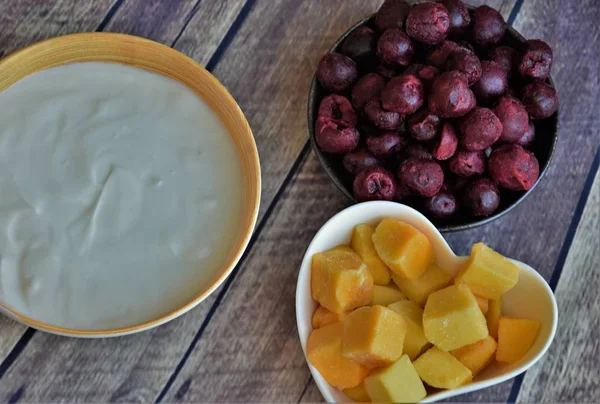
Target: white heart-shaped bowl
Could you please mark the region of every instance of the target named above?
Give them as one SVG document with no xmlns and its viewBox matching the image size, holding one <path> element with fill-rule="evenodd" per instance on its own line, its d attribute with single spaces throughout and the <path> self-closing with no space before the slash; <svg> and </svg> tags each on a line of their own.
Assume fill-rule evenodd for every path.
<svg viewBox="0 0 600 404">
<path fill-rule="evenodd" d="M 377 224 L 383 218 L 391 217 L 413 225 L 427 236 L 432 243 L 436 254 L 436 261 L 440 268 L 455 276 L 467 258 L 456 256 L 440 233 L 428 219 L 416 210 L 398 203 L 381 201 L 374 201 L 354 205 L 333 216 L 315 235 L 304 256 L 299 273 L 296 292 L 296 308 L 297 326 L 302 347 L 306 358 L 306 347 L 309 335 L 312 330 L 311 318 L 318 305 L 311 297 L 310 278 L 311 257 L 316 253 L 324 251 L 341 244 L 349 244 L 353 227 L 361 223 Z M 472 382 L 457 389 L 436 391 L 429 394 L 422 402 L 431 402 L 440 400 L 492 386 L 514 377 L 525 371 L 537 362 L 548 349 L 555 335 L 558 319 L 558 311 L 554 294 L 545 280 L 531 267 L 518 261 L 513 260 L 520 268 L 519 280 L 516 286 L 504 295 L 503 304 L 504 315 L 534 319 L 540 321 L 542 325 L 538 336 L 533 346 L 522 359 L 512 364 L 500 364 L 496 362 L 474 378 Z M 351 401 L 339 390 L 331 386 L 307 360 L 312 375 L 322 395 L 327 402 L 346 402 Z"/>
</svg>

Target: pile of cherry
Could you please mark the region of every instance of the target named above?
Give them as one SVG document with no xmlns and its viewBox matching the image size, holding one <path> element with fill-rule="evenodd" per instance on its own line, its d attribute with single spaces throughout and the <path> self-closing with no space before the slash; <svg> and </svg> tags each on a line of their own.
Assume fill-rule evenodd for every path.
<svg viewBox="0 0 600 404">
<path fill-rule="evenodd" d="M 552 49 L 542 40 L 529 40 L 518 49 L 500 45 L 506 33 L 506 24 L 500 12 L 483 5 L 470 12 L 461 0 L 445 0 L 440 3 L 422 3 L 412 6 L 401 0 L 386 0 L 376 15 L 374 27 L 361 26 L 347 36 L 336 53 L 328 53 L 320 60 L 316 74 L 321 86 L 330 94 L 321 99 L 315 126 L 315 139 L 322 152 L 343 156 L 343 166 L 353 178 L 353 195 L 357 201 L 375 200 L 418 201 L 418 208 L 436 219 L 452 217 L 461 209 L 471 216 L 490 216 L 500 205 L 501 192 L 529 190 L 539 177 L 539 162 L 529 149 L 541 136 L 536 136 L 533 120 L 548 118 L 556 112 L 558 105 L 556 90 L 545 81 L 550 75 L 553 58 Z"/>
</svg>

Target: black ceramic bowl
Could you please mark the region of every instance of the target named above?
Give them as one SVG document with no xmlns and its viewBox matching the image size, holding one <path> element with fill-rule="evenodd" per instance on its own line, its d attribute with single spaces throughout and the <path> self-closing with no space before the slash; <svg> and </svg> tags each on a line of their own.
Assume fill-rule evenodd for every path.
<svg viewBox="0 0 600 404">
<path fill-rule="evenodd" d="M 536 132 L 535 144 L 529 148 L 535 155 L 539 162 L 540 168 L 540 174 L 538 179 L 531 189 L 527 191 L 511 191 L 501 190 L 501 204 L 492 216 L 480 218 L 471 216 L 467 213 L 459 212 L 451 218 L 443 220 L 438 220 L 425 213 L 416 201 L 409 200 L 401 202 L 416 208 L 424 213 L 436 226 L 441 232 L 450 232 L 470 229 L 490 222 L 508 213 L 526 198 L 534 189 L 546 173 L 556 145 L 558 132 L 558 119 L 559 111 L 547 119 L 534 121 Z M 308 127 L 312 147 L 324 169 L 342 193 L 354 202 L 357 202 L 352 194 L 352 186 L 353 178 L 344 168 L 342 164 L 342 156 L 329 154 L 322 152 L 316 143 L 314 127 L 317 118 L 319 105 L 323 97 L 329 94 L 320 84 L 315 76 L 312 81 L 308 99 Z M 337 52 L 346 37 L 359 27 L 366 26 L 375 30 L 374 23 L 374 15 L 355 24 L 338 39 L 329 51 Z M 508 26 L 506 35 L 501 45 L 506 45 L 518 48 L 527 40 L 512 27 Z M 551 77 L 546 81 L 554 87 L 554 83 Z M 475 8 L 468 6 L 471 10 Z"/>
</svg>

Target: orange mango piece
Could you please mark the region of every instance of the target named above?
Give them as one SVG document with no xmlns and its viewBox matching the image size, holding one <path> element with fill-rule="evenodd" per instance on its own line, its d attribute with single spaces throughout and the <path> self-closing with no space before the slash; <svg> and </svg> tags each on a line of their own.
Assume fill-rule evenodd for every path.
<svg viewBox="0 0 600 404">
<path fill-rule="evenodd" d="M 485 318 L 481 311 L 473 294 L 466 285 L 453 285 L 435 292 L 430 295 L 425 306 L 423 317 L 424 332 L 427 339 L 442 350 L 449 351 L 474 343 L 488 336 L 488 332 Z"/>
<path fill-rule="evenodd" d="M 467 284 L 474 294 L 489 299 L 498 299 L 503 294 L 515 286 L 518 281 L 519 271 L 519 267 L 515 264 L 492 249 L 481 243 L 477 243 L 472 248 L 470 256 L 466 266 L 458 275 L 455 282 Z"/>
<path fill-rule="evenodd" d="M 366 266 L 361 260 L 359 256 L 349 248 L 339 248 L 316 254 L 312 257 L 311 272 L 311 291 L 313 299 L 320 303 L 323 307 L 335 313 L 342 313 L 370 303 L 373 284 L 372 277 Z"/>
<path fill-rule="evenodd" d="M 364 382 L 353 388 L 344 389 L 343 392 L 346 396 L 355 402 L 364 403 L 372 402 L 364 386 Z"/>
<path fill-rule="evenodd" d="M 417 280 L 409 280 L 397 275 L 392 274 L 392 278 L 394 282 L 403 293 L 410 299 L 422 307 L 424 307 L 426 300 L 431 293 L 444 288 L 448 286 L 452 280 L 451 276 L 437 266 L 432 264 Z"/>
<path fill-rule="evenodd" d="M 376 251 L 384 263 L 397 275 L 404 278 L 412 280 L 418 279 L 425 270 L 432 265 L 435 259 L 434 251 L 430 241 L 423 233 L 411 225 L 391 218 L 387 218 L 382 220 L 376 228 L 372 237 Z"/>
<path fill-rule="evenodd" d="M 344 318 L 343 344 L 342 352 L 345 357 L 371 369 L 388 365 L 397 360 L 402 354 L 403 344 L 407 328 L 406 322 L 402 316 L 392 310 L 382 306 L 360 307 L 349 314 Z"/>
<path fill-rule="evenodd" d="M 322 327 L 311 332 L 307 345 L 307 357 L 311 363 L 332 386 L 341 389 L 351 388 L 359 385 L 369 373 L 369 369 L 347 358 L 342 355 L 342 345 L 343 323 L 336 323 Z"/>
<path fill-rule="evenodd" d="M 475 296 L 477 303 L 481 310 L 484 315 L 486 315 L 489 309 L 489 299 L 484 298 L 479 296 Z"/>
<path fill-rule="evenodd" d="M 374 284 L 379 285 L 387 285 L 390 281 L 390 270 L 378 255 L 373 242 L 372 237 L 375 231 L 375 227 L 368 224 L 360 224 L 354 227 L 351 240 L 351 247 L 360 257 L 367 267 L 373 277 Z"/>
<path fill-rule="evenodd" d="M 498 336 L 498 345 L 496 353 L 496 360 L 502 362 L 513 363 L 521 359 L 529 350 L 535 341 L 537 337 L 540 327 L 540 322 L 533 320 L 520 318 L 506 317 L 501 317 L 499 321 Z"/>
<path fill-rule="evenodd" d="M 342 321 L 346 313 L 335 313 L 328 310 L 321 306 L 319 306 L 313 315 L 312 320 L 312 325 L 313 329 L 317 329 L 327 325 Z"/>
<path fill-rule="evenodd" d="M 470 345 L 465 346 L 456 350 L 451 351 L 451 354 L 456 358 L 472 372 L 473 378 L 484 369 L 494 359 L 494 355 L 496 351 L 497 345 L 496 341 L 492 337 L 488 336 L 488 337 Z"/>
</svg>

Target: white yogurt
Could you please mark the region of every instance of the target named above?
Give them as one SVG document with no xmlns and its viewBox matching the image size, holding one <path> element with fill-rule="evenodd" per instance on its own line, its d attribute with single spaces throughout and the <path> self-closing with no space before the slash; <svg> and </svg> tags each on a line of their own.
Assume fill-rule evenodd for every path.
<svg viewBox="0 0 600 404">
<path fill-rule="evenodd" d="M 167 77 L 124 65 L 94 62 L 62 66 L 36 73 L 16 83 L 0 94 L 0 301 L 20 313 L 57 326 L 93 330 L 126 327 L 157 318 L 183 305 L 212 283 L 234 244 L 235 228 L 241 219 L 243 191 L 242 174 L 235 145 L 220 120 L 198 96 L 185 86 Z"/>
</svg>

